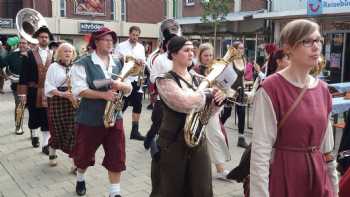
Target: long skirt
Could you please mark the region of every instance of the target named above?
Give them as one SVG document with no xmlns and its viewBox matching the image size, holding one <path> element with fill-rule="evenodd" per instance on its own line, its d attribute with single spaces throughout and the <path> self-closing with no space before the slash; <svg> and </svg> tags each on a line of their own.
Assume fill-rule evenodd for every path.
<svg viewBox="0 0 350 197">
<path fill-rule="evenodd" d="M 219 115 L 220 112 L 217 112 L 210 118 L 206 128 L 206 134 L 208 142 L 208 148 L 211 159 L 211 161 L 215 164 L 222 164 L 230 160 L 231 160 L 230 152 L 228 147 L 223 129 L 220 124 Z"/>
<path fill-rule="evenodd" d="M 50 133 L 51 137 L 49 140 L 49 146 L 55 149 L 59 149 L 66 153 L 70 155 L 74 145 L 75 141 L 75 133 L 74 124 L 75 110 L 73 107 L 71 102 L 67 99 L 58 96 L 54 96 L 48 99 L 48 116 Z"/>
</svg>

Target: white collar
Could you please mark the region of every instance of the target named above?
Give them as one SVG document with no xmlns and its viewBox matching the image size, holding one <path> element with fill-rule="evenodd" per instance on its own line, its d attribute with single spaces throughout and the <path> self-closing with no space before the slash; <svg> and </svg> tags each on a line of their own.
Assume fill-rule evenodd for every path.
<svg viewBox="0 0 350 197">
<path fill-rule="evenodd" d="M 138 44 L 138 42 L 137 42 L 134 44 L 130 42 L 130 39 L 128 39 L 128 44 L 133 48 L 137 46 Z"/>
<path fill-rule="evenodd" d="M 93 63 L 98 65 L 103 66 L 104 64 L 100 57 L 96 54 L 96 51 L 95 51 L 91 54 L 91 58 L 93 62 Z M 111 53 L 109 56 L 109 63 L 108 67 L 112 66 L 111 67 L 117 66 L 116 65 L 113 59 Z"/>
<path fill-rule="evenodd" d="M 48 47 L 44 48 L 38 47 L 39 49 L 39 51 L 49 51 L 49 48 Z"/>
</svg>

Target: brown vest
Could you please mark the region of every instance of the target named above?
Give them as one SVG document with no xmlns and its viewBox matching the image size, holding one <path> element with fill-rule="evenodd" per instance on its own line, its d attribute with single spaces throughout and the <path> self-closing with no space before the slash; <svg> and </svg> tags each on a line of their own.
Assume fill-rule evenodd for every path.
<svg viewBox="0 0 350 197">
<path fill-rule="evenodd" d="M 38 73 L 37 93 L 36 102 L 36 107 L 40 108 L 47 107 L 47 101 L 44 92 L 44 87 L 45 83 L 46 73 L 52 61 L 52 53 L 49 51 L 45 64 L 43 64 L 42 60 L 39 53 L 39 48 L 35 48 L 37 49 L 33 50 L 33 54 L 36 62 Z"/>
</svg>

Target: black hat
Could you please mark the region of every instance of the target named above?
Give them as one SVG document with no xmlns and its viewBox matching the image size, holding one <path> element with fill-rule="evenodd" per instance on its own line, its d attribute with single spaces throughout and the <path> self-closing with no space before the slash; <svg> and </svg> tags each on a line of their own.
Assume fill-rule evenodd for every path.
<svg viewBox="0 0 350 197">
<path fill-rule="evenodd" d="M 51 49 L 55 47 L 57 47 L 55 48 L 59 47 L 60 43 L 61 44 L 63 43 L 60 41 L 54 41 L 50 42 L 50 44 L 48 45 L 49 49 Z"/>
<path fill-rule="evenodd" d="M 53 36 L 47 26 L 43 26 L 41 27 L 33 34 L 33 38 L 38 38 L 39 34 L 43 33 L 47 33 L 49 36 L 49 40 L 54 40 L 53 37 Z"/>
<path fill-rule="evenodd" d="M 176 37 L 172 37 L 169 41 L 168 46 L 168 51 L 167 49 L 168 55 L 168 57 L 171 61 L 172 59 L 171 53 L 172 55 L 172 53 L 176 53 L 180 50 L 181 50 L 182 47 L 185 46 L 187 41 L 190 41 L 185 38 L 181 36 L 174 36 Z"/>
</svg>

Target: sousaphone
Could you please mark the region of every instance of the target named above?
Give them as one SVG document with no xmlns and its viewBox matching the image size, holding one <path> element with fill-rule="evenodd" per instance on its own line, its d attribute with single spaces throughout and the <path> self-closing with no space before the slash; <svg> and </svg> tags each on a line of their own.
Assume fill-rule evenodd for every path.
<svg viewBox="0 0 350 197">
<path fill-rule="evenodd" d="M 33 44 L 37 44 L 40 42 L 35 38 L 33 38 L 33 34 L 41 27 L 43 26 L 47 26 L 47 24 L 43 16 L 37 11 L 33 9 L 29 8 L 23 8 L 17 13 L 16 18 L 16 26 L 17 30 L 21 36 L 29 42 Z"/>
</svg>

